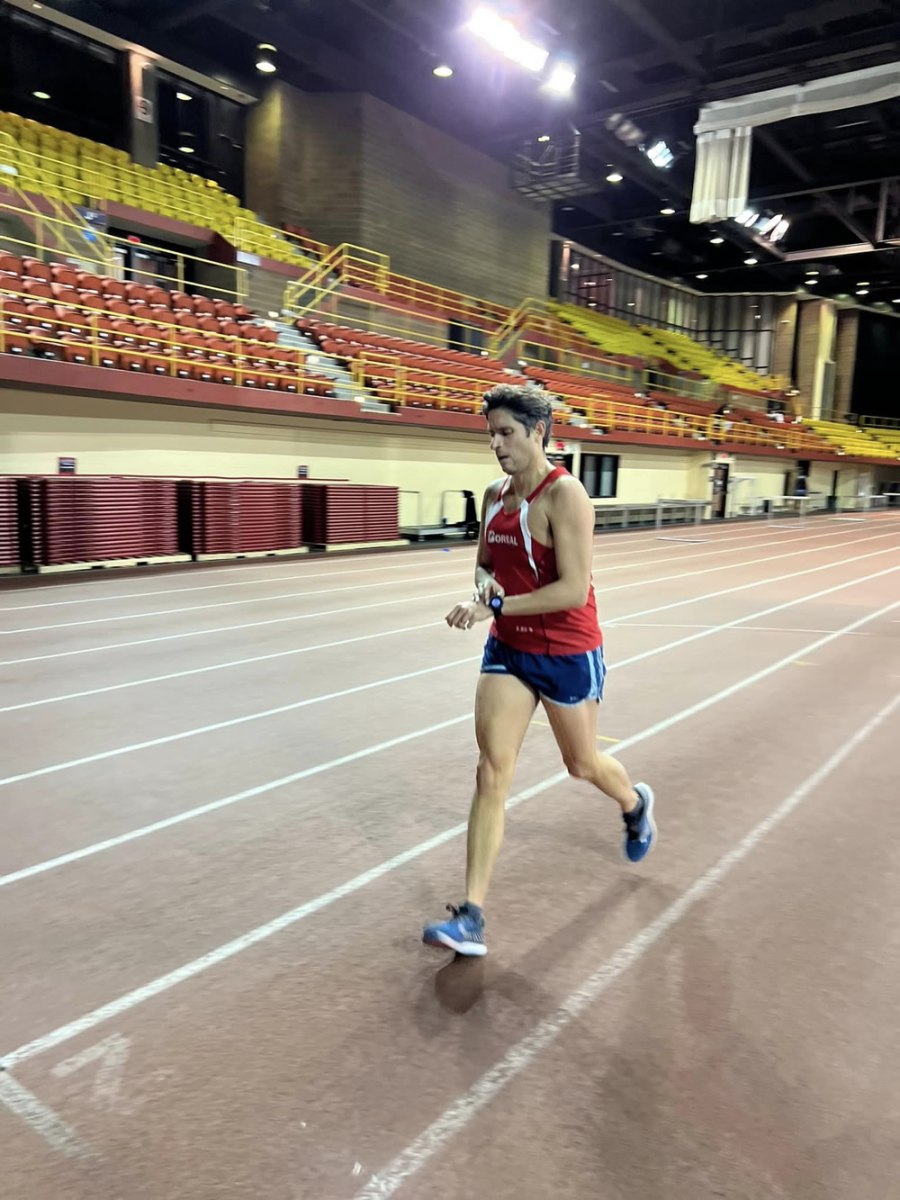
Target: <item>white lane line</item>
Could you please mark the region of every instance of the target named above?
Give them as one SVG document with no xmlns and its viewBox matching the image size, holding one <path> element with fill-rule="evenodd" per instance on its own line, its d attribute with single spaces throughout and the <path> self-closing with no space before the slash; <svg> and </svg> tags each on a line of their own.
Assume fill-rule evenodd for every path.
<svg viewBox="0 0 900 1200">
<path fill-rule="evenodd" d="M 56 1113 L 16 1080 L 7 1072 L 1 1072 L 0 1077 L 0 1103 L 43 1139 L 52 1149 L 69 1157 L 85 1158 L 94 1157 L 93 1151 Z"/>
<path fill-rule="evenodd" d="M 406 579 L 348 585 L 336 589 L 322 588 L 314 590 L 263 596 L 111 616 L 43 625 L 0 630 L 0 636 L 7 638 L 24 634 L 140 620 L 164 616 L 232 607 L 255 605 L 277 601 L 332 595 L 351 591 L 410 584 L 429 583 L 433 580 L 455 578 L 458 572 L 445 572 Z M 740 568 L 807 554 L 820 553 L 843 547 L 891 537 L 893 533 L 879 533 L 826 546 L 815 546 L 737 562 L 720 563 L 712 566 L 644 580 L 638 580 L 603 588 L 604 594 L 688 578 Z"/>
<path fill-rule="evenodd" d="M 0 662 L 0 667 L 4 667 L 121 649 L 128 649 L 138 646 L 162 643 L 216 634 L 270 626 L 294 622 L 396 606 L 400 603 L 396 596 L 390 599 L 369 604 L 338 608 L 277 618 L 246 622 L 228 626 L 203 629 L 139 639 L 121 643 L 114 643 L 27 657 Z M 454 589 L 407 599 L 406 604 L 418 603 L 428 600 L 459 596 L 458 589 Z"/>
<path fill-rule="evenodd" d="M 692 596 L 676 602 L 666 604 L 624 615 L 620 618 L 601 619 L 601 623 L 604 627 L 615 626 L 618 620 L 626 621 L 704 601 L 752 589 L 766 584 L 837 568 L 847 564 L 885 555 L 889 551 L 882 549 L 795 572 L 775 577 L 770 577 L 714 592 L 707 593 L 700 597 Z"/>
<path fill-rule="evenodd" d="M 400 635 L 443 626 L 445 621 L 430 621 L 424 623 L 385 631 L 233 660 L 200 667 L 93 688 L 0 707 L 0 714 L 99 695 L 156 683 L 169 681 L 237 667 L 361 643 L 386 637 Z"/>
<path fill-rule="evenodd" d="M 271 602 L 330 596 L 347 592 L 388 587 L 400 587 L 421 582 L 430 583 L 434 580 L 457 578 L 460 574 L 454 571 L 407 578 L 347 585 L 336 588 L 320 588 L 312 590 L 274 594 L 167 609 L 124 614 L 44 625 L 0 630 L 0 636 L 9 637 L 22 634 L 97 625 L 107 625 L 114 622 L 133 621 L 149 618 L 201 611 L 260 604 Z"/>
<path fill-rule="evenodd" d="M 271 782 L 183 812 L 174 816 L 102 841 L 0 877 L 0 888 L 93 856 L 160 831 L 272 791 L 313 774 L 321 774 L 399 743 L 432 733 L 434 726 L 386 743 L 382 743 Z M 632 656 L 618 663 L 611 663 L 609 670 L 618 670 L 727 629 L 734 628 L 761 615 L 813 600 L 900 568 L 891 569 L 838 585 L 779 605 L 694 634 Z M 451 726 L 467 719 L 463 716 L 449 720 Z M 791 661 L 807 651 L 808 647 L 789 656 Z M 626 743 L 620 742 L 616 750 L 621 750 Z M 303 805 L 304 810 L 320 805 Z M 559 778 L 566 778 L 563 771 Z"/>
<path fill-rule="evenodd" d="M 395 1195 L 407 1181 L 416 1175 L 520 1074 L 527 1069 L 624 974 L 644 957 L 671 929 L 711 894 L 768 836 L 803 804 L 900 706 L 900 694 L 896 696 L 858 730 L 810 776 L 675 900 L 624 946 L 597 968 L 557 1009 L 542 1020 L 467 1091 L 454 1102 L 355 1196 L 353 1200 L 384 1200 Z"/>
<path fill-rule="evenodd" d="M 190 729 L 144 741 L 123 746 L 6 777 L 0 778 L 0 788 L 152 748 L 177 742 L 283 714 L 321 703 L 376 689 L 477 661 L 480 655 L 465 658 L 353 687 Z M 898 566 L 853 579 L 743 616 L 648 650 L 624 660 L 619 667 L 636 663 L 702 639 L 716 633 L 743 625 L 747 621 L 760 618 L 884 576 L 900 570 Z M 806 574 L 822 568 L 815 568 L 796 574 Z"/>
<path fill-rule="evenodd" d="M 266 586 L 278 582 L 296 582 L 320 578 L 329 579 L 339 575 L 356 575 L 391 570 L 395 572 L 400 568 L 381 567 L 331 572 L 320 571 L 268 576 L 264 580 L 254 579 L 218 584 L 203 584 L 195 586 L 93 596 L 82 599 L 51 601 L 39 604 L 9 605 L 0 607 L 0 614 L 37 609 L 113 602 L 117 601 L 186 593 L 197 593 L 213 590 Z M 632 562 L 610 563 L 608 555 L 597 549 L 593 560 L 602 560 L 604 574 L 614 571 L 629 570 L 636 567 L 669 562 L 680 562 L 722 554 L 732 554 L 762 546 L 771 545 L 771 538 L 766 537 L 745 546 L 734 546 L 726 550 L 719 550 L 718 545 L 697 553 L 669 555 L 642 563 Z M 795 538 L 793 543 L 839 536 L 847 532 L 842 530 L 824 530 L 820 533 Z M 461 564 L 453 574 L 470 569 L 470 564 Z M 386 583 L 402 583 L 402 580 L 391 580 Z M 760 536 L 758 532 L 742 540 Z M 731 538 L 718 541 L 740 540 Z M 414 564 L 409 564 L 409 569 L 413 569 Z M 376 586 L 387 586 L 383 583 Z"/>
<path fill-rule="evenodd" d="M 163 736 L 119 747 L 10 776 L 0 778 L 0 787 L 6 787 L 14 784 L 146 750 L 285 714 L 318 704 L 344 698 L 477 662 L 482 655 L 470 655 L 460 659 L 316 696 L 287 704 Z"/>
<path fill-rule="evenodd" d="M 128 641 L 61 651 L 9 660 L 0 661 L 0 668 L 142 646 L 292 622 L 388 607 L 399 603 L 396 598 L 369 604 L 261 620 L 208 629 L 195 630 Z M 643 616 L 703 600 L 712 599 L 792 576 L 788 575 L 755 581 L 735 587 L 705 594 L 700 597 L 689 597 L 674 604 L 664 605 L 630 614 L 630 617 Z M 407 603 L 415 603 L 458 594 L 456 590 L 408 598 Z M 824 564 L 810 571 L 829 569 L 873 554 Z M 828 547 L 829 551 L 845 545 L 856 545 L 888 535 L 876 535 L 876 538 L 856 539 Z M 730 564 L 730 566 L 755 565 L 772 559 L 755 559 L 749 564 Z M 645 586 L 656 581 L 641 581 L 638 586 Z M 889 547 L 874 554 L 887 553 L 893 548 Z M 773 556 L 774 558 L 793 557 L 788 554 Z M 602 589 L 602 595 L 615 589 Z"/>
<path fill-rule="evenodd" d="M 292 559 L 280 558 L 262 561 L 252 560 L 231 567 L 206 565 L 192 577 L 199 579 L 237 573 L 259 575 L 256 584 L 272 569 L 282 569 L 291 562 L 298 568 L 297 579 L 311 566 L 335 566 L 335 570 L 316 573 L 330 577 L 361 573 L 387 572 L 405 569 L 406 565 L 402 560 L 409 556 L 424 560 L 441 555 L 443 560 L 474 562 L 474 545 L 462 546 L 451 548 L 433 548 L 390 552 L 391 563 L 385 565 L 354 568 L 342 568 L 338 566 L 342 559 L 310 562 L 308 556 Z M 74 591 L 97 591 L 101 586 L 121 584 L 133 586 L 133 578 L 116 578 L 112 576 L 97 577 L 91 583 L 79 582 L 62 577 L 55 577 L 40 585 L 17 587 L 9 592 L 12 597 L 33 593 L 45 593 L 63 589 L 68 593 Z M 594 547 L 603 546 L 610 557 L 653 553 L 658 549 L 654 543 L 642 549 L 615 550 L 625 542 L 629 547 L 635 542 L 656 541 L 656 530 L 646 529 L 610 538 L 603 534 L 594 534 Z M 748 540 L 760 536 L 763 529 L 759 528 L 740 534 L 735 534 L 722 527 L 707 530 L 711 541 L 718 543 Z M 193 564 L 187 564 L 178 570 L 153 571 L 152 580 L 164 580 L 191 576 Z M 354 556 L 352 561 L 376 562 L 385 555 Z M 115 592 L 97 599 L 116 599 Z"/>
<path fill-rule="evenodd" d="M 214 812 L 373 756 L 394 748 L 448 729 L 464 722 L 473 720 L 472 713 L 467 713 L 364 748 L 333 760 L 316 765 L 266 783 L 174 815 L 149 825 L 0 877 L 0 887 L 5 887 L 101 853 Z M 304 812 L 315 805 L 307 803 L 300 806 Z"/>
<path fill-rule="evenodd" d="M 0 1068 L 8 1070 L 105 1023 L 230 959 L 377 881 L 403 866 L 444 845 L 465 833 L 467 825 L 463 822 L 419 843 L 329 891 L 150 982 L 58 1028 L 19 1047 L 0 1058 Z M 795 652 L 622 741 L 614 750 L 617 756 L 626 750 L 672 728 L 774 674 L 793 662 L 796 656 Z M 863 617 L 803 648 L 800 653 L 807 654 L 835 641 L 844 635 L 900 607 L 898 601 Z M 563 770 L 510 799 L 507 808 L 515 807 L 568 779 L 568 773 Z M 472 719 L 469 713 L 457 720 Z"/>
<path fill-rule="evenodd" d="M 394 631 L 387 631 L 355 639 L 344 639 L 314 646 L 250 657 L 212 665 L 112 685 L 0 707 L 0 714 L 62 701 L 87 697 L 161 681 L 167 681 L 223 669 L 307 652 L 311 650 L 331 648 L 398 633 L 442 625 L 441 620 Z M 731 588 L 679 601 L 649 610 L 644 610 L 602 622 L 607 628 L 623 625 L 633 618 L 682 606 L 689 603 L 712 599 L 735 592 L 816 572 L 878 556 L 887 551 L 879 550 L 867 554 L 844 559 L 839 563 L 828 563 L 817 567 L 757 581 Z M 693 627 L 720 628 L 716 626 L 690 626 Z M 12 664 L 0 662 L 0 666 Z M 63 653 L 83 653 L 79 651 Z M 32 660 L 12 660 L 18 662 Z M 810 632 L 829 632 L 814 630 Z"/>
<path fill-rule="evenodd" d="M 609 626 L 617 628 L 644 629 L 712 629 L 720 627 L 714 625 L 698 623 L 665 623 L 614 621 Z M 767 632 L 797 634 L 822 634 L 830 632 L 829 629 L 786 626 L 745 626 L 748 632 Z M 869 637 L 873 634 L 857 634 L 856 637 Z"/>
</svg>

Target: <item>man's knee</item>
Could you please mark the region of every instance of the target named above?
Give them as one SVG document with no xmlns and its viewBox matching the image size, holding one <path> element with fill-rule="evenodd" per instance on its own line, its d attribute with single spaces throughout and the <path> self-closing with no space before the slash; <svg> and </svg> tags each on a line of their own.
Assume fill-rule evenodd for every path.
<svg viewBox="0 0 900 1200">
<path fill-rule="evenodd" d="M 505 793 L 510 787 L 515 769 L 515 756 L 494 753 L 488 754 L 482 752 L 479 759 L 477 770 L 477 785 L 479 794 L 490 793 Z"/>
<path fill-rule="evenodd" d="M 581 780 L 593 780 L 596 774 L 597 758 L 596 754 L 588 756 L 580 754 L 570 754 L 565 757 L 565 765 L 570 777 Z"/>
</svg>

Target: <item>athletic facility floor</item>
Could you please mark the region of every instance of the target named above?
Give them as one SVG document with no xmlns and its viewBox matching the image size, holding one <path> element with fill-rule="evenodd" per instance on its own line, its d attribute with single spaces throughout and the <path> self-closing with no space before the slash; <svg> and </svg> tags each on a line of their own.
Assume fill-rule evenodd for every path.
<svg viewBox="0 0 900 1200">
<path fill-rule="evenodd" d="M 487 920 L 488 959 L 456 962 L 420 945 L 421 925 L 461 899 L 466 819 L 474 772 L 473 695 L 486 627 L 451 633 L 442 616 L 471 590 L 474 548 L 15 581 L 0 588 L 0 806 L 0 1060 L 0 1194 L 13 1200 L 561 1200 L 888 1200 L 898 1194 L 900 1071 L 900 870 L 900 518 L 891 514 L 618 535 L 596 540 L 595 578 L 610 670 L 601 718 L 602 744 L 657 790 L 660 844 L 640 868 L 625 863 L 617 808 L 566 775 L 540 709 L 524 748 Z"/>
</svg>

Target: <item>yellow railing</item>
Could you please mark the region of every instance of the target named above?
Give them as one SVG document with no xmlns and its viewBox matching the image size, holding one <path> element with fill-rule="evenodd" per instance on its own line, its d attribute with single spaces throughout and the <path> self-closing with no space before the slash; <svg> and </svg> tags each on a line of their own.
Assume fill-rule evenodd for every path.
<svg viewBox="0 0 900 1200">
<path fill-rule="evenodd" d="M 686 413 L 634 404 L 605 396 L 585 397 L 554 387 L 547 392 L 566 407 L 555 409 L 554 420 L 562 424 L 571 423 L 573 415 L 586 418 L 590 424 L 611 431 L 648 434 L 714 442 L 748 444 L 792 451 L 820 452 L 827 448 L 822 439 L 806 431 L 783 426 L 769 428 L 713 415 Z M 491 382 L 467 374 L 464 368 L 408 364 L 390 352 L 364 349 L 350 362 L 354 378 L 360 386 L 369 382 L 382 398 L 401 406 L 423 406 L 477 413 L 481 412 L 484 393 L 492 386 Z"/>
<path fill-rule="evenodd" d="M 341 295 L 352 300 L 354 286 L 378 296 L 378 307 L 419 320 L 443 323 L 442 337 L 446 340 L 446 324 L 450 322 L 475 330 L 482 336 L 489 334 L 508 317 L 510 309 L 490 301 L 392 272 L 388 255 L 359 246 L 342 244 L 329 250 L 312 267 L 286 289 L 283 307 L 296 316 L 328 312 L 326 304 L 340 289 L 347 288 Z"/>
<path fill-rule="evenodd" d="M 113 249 L 113 261 L 111 266 L 105 259 L 92 254 L 92 243 L 85 243 L 85 251 L 68 256 L 77 259 L 77 264 L 68 263 L 57 248 L 55 238 L 49 235 L 55 230 L 58 220 L 43 215 L 35 231 L 45 235 L 34 242 L 5 233 L 0 236 L 0 248 L 21 257 L 32 257 L 50 264 L 71 265 L 122 282 L 132 282 L 184 292 L 187 288 L 199 289 L 203 295 L 238 303 L 247 300 L 249 284 L 246 268 L 216 262 L 142 241 L 137 246 L 125 239 L 109 236 L 107 240 Z M 115 253 L 115 249 L 162 254 L 174 264 L 172 273 L 129 267 L 124 272 Z M 203 271 L 223 272 L 230 283 L 223 287 L 189 278 Z M 31 210 L 0 203 L 0 214 L 29 218 Z"/>
</svg>

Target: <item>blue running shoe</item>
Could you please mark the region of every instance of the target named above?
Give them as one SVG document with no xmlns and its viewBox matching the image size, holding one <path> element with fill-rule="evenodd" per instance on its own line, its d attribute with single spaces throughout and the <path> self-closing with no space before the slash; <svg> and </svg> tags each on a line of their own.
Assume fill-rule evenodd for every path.
<svg viewBox="0 0 900 1200">
<path fill-rule="evenodd" d="M 484 940 L 484 919 L 471 914 L 467 905 L 463 904 L 459 909 L 449 904 L 447 908 L 452 917 L 444 922 L 437 922 L 426 926 L 423 935 L 424 944 L 437 948 L 448 948 L 463 956 L 484 956 L 488 952 Z"/>
<path fill-rule="evenodd" d="M 640 810 L 635 814 L 623 814 L 626 830 L 624 850 L 627 859 L 633 863 L 641 862 L 652 849 L 657 837 L 657 830 L 653 815 L 655 800 L 654 792 L 650 786 L 644 783 L 635 784 L 635 790 L 641 802 Z"/>
</svg>

